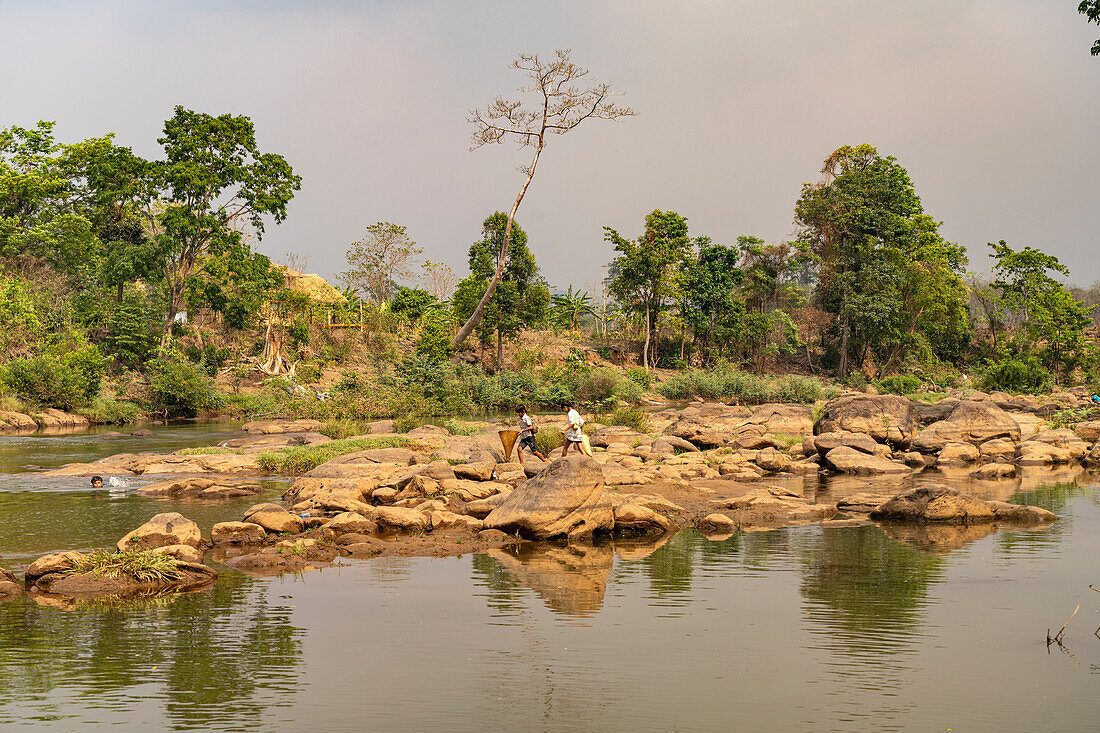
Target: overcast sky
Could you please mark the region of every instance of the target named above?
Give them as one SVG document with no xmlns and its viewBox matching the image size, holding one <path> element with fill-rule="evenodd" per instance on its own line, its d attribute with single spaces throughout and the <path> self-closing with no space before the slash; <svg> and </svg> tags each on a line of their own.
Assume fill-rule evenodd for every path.
<svg viewBox="0 0 1100 733">
<path fill-rule="evenodd" d="M 523 178 L 516 170 L 529 154 L 506 144 L 470 152 L 466 111 L 514 91 L 524 80 L 508 66 L 517 52 L 572 48 L 572 59 L 615 87 L 638 116 L 622 121 L 591 120 L 549 145 L 518 215 L 547 280 L 557 289 L 599 280 L 611 255 L 601 233 L 605 224 L 635 237 L 652 209 L 675 210 L 688 218 L 692 233 L 730 244 L 742 233 L 780 242 L 794 234 L 793 207 L 803 182 L 817 179 L 823 158 L 840 145 L 869 142 L 907 167 L 927 212 L 943 223 L 942 234 L 968 247 L 973 271 L 988 271 L 988 240 L 1035 246 L 1060 257 L 1081 285 L 1100 281 L 1100 60 L 1088 53 L 1100 30 L 1076 12 L 1077 0 L 822 0 L 554 2 L 382 2 L 258 0 L 251 2 L 0 2 L 0 126 L 56 119 L 59 138 L 69 141 L 115 131 L 118 142 L 152 158 L 160 153 L 155 140 L 175 104 L 214 114 L 246 114 L 254 120 L 262 150 L 283 154 L 304 180 L 284 225 L 271 227 L 260 248 L 277 260 L 287 251 L 309 255 L 309 270 L 329 276 L 343 269 L 346 246 L 377 220 L 403 224 L 429 257 L 466 274 L 466 251 L 489 212 L 509 209 Z"/>
</svg>

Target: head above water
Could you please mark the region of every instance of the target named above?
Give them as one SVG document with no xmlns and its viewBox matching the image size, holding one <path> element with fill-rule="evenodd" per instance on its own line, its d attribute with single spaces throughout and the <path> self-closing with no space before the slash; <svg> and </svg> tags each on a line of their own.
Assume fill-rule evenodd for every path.
<svg viewBox="0 0 1100 733">
<path fill-rule="evenodd" d="M 103 481 L 102 476 L 96 475 L 91 478 L 91 485 L 95 488 L 99 488 L 103 487 Z"/>
</svg>

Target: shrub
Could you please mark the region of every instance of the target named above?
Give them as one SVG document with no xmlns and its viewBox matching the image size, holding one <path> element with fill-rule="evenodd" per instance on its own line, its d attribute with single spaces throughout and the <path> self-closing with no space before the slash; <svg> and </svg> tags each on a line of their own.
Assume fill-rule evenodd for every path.
<svg viewBox="0 0 1100 733">
<path fill-rule="evenodd" d="M 175 360 L 157 359 L 149 362 L 150 395 L 154 408 L 165 413 L 170 417 L 192 416 L 204 411 L 215 410 L 221 406 L 222 401 L 211 378 L 194 366 L 186 362 Z"/>
<path fill-rule="evenodd" d="M 426 424 L 426 420 L 423 415 L 411 414 L 406 414 L 394 418 L 393 423 L 393 431 L 396 433 L 406 433 L 414 429 L 422 426 Z"/>
<path fill-rule="evenodd" d="M 1051 374 L 1042 364 L 1039 357 L 1032 355 L 1007 357 L 989 364 L 979 380 L 979 387 L 985 391 L 1002 391 L 1012 393 L 1039 393 L 1049 391 L 1053 380 Z"/>
<path fill-rule="evenodd" d="M 423 289 L 416 288 L 400 287 L 388 305 L 393 314 L 407 318 L 411 322 L 418 322 L 425 312 L 437 304 L 435 297 Z"/>
<path fill-rule="evenodd" d="M 906 395 L 911 394 L 919 390 L 920 386 L 920 381 L 916 376 L 910 375 L 889 375 L 877 381 L 876 385 L 880 392 L 889 394 Z"/>
<path fill-rule="evenodd" d="M 419 336 L 416 347 L 417 352 L 438 361 L 446 360 L 451 354 L 450 342 L 454 325 L 454 317 L 451 311 L 441 308 L 433 308 L 426 311 L 421 318 L 419 332 Z"/>
<path fill-rule="evenodd" d="M 93 424 L 121 424 L 134 422 L 138 420 L 141 414 L 141 409 L 139 405 L 125 400 L 103 399 L 95 399 L 88 406 L 78 409 L 77 412 L 85 417 Z"/>
<path fill-rule="evenodd" d="M 649 389 L 652 384 L 652 376 L 650 372 L 643 368 L 629 368 L 625 371 L 628 379 L 644 389 Z"/>
<path fill-rule="evenodd" d="M 71 410 L 95 397 L 98 393 L 109 362 L 94 345 L 84 345 L 70 350 L 60 356 L 50 351 L 29 358 L 13 359 L 0 372 L 0 380 L 16 396 L 43 406 Z"/>
<path fill-rule="evenodd" d="M 868 383 L 866 375 L 860 371 L 852 371 L 843 382 L 850 388 L 856 390 L 863 391 L 867 389 Z"/>
<path fill-rule="evenodd" d="M 834 395 L 835 391 L 824 388 L 817 379 L 792 375 L 774 378 L 726 369 L 718 368 L 713 370 L 691 370 L 674 375 L 658 386 L 658 391 L 667 398 L 677 400 L 686 400 L 697 396 L 710 399 L 733 400 L 746 404 L 760 404 L 774 402 L 786 402 L 811 403 Z"/>
<path fill-rule="evenodd" d="M 110 578 L 123 576 L 142 581 L 172 581 L 180 578 L 180 572 L 173 558 L 166 554 L 156 552 L 151 550 L 127 550 L 116 552 L 98 550 L 78 558 L 66 572 L 70 574 L 81 574 L 90 573 Z"/>
<path fill-rule="evenodd" d="M 535 435 L 535 440 L 536 446 L 539 452 L 548 457 L 551 451 L 559 448 L 563 445 L 565 440 L 564 436 L 559 430 L 552 428 L 544 428 L 539 430 Z"/>
<path fill-rule="evenodd" d="M 626 426 L 639 433 L 645 433 L 649 432 L 648 416 L 644 411 L 635 407 L 620 406 L 611 413 L 607 415 L 598 416 L 597 421 L 605 425 Z"/>
</svg>

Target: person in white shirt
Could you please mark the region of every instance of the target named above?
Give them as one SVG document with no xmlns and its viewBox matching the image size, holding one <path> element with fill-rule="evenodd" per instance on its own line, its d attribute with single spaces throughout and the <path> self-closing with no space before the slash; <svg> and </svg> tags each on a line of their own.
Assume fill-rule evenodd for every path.
<svg viewBox="0 0 1100 733">
<path fill-rule="evenodd" d="M 562 457 L 566 456 L 569 450 L 570 446 L 575 446 L 577 452 L 585 453 L 583 444 L 582 429 L 584 421 L 571 403 L 566 402 L 562 404 L 562 410 L 567 413 L 565 431 L 564 429 L 566 441 L 563 447 L 562 453 Z"/>
<path fill-rule="evenodd" d="M 516 412 L 519 417 L 519 431 L 517 452 L 517 456 L 521 466 L 524 465 L 523 456 L 523 449 L 525 448 L 537 457 L 544 462 L 548 459 L 538 451 L 535 442 L 534 435 L 537 429 L 532 419 L 527 413 L 525 406 L 521 405 L 516 408 Z"/>
</svg>

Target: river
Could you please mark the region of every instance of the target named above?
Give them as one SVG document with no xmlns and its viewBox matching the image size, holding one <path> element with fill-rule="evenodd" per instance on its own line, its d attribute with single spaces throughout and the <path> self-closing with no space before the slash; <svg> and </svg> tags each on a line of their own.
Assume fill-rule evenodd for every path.
<svg viewBox="0 0 1100 733">
<path fill-rule="evenodd" d="M 1100 720 L 1100 595 L 1087 586 L 1100 583 L 1100 482 L 1083 476 L 1012 497 L 1059 513 L 1061 520 L 1044 531 L 886 533 L 878 527 L 801 527 L 739 534 L 715 543 L 687 530 L 658 545 L 607 542 L 584 551 L 553 545 L 443 559 L 380 558 L 274 578 L 255 579 L 219 565 L 220 580 L 208 591 L 130 603 L 93 603 L 66 610 L 24 599 L 0 604 L 0 729 L 343 730 L 512 730 L 1010 731 L 1093 731 Z M 157 511 L 180 510 L 203 526 L 240 514 L 241 506 L 141 499 L 124 486 L 101 494 L 73 482 L 36 482 L 33 468 L 98 457 L 103 444 L 87 436 L 0 438 L 0 565 L 12 568 L 48 551 L 108 546 Z M 142 448 L 207 444 L 236 425 L 162 427 Z M 1048 627 L 1055 632 L 1080 603 L 1060 648 L 1044 642 Z M 270 483 L 271 497 L 285 484 Z"/>
</svg>

